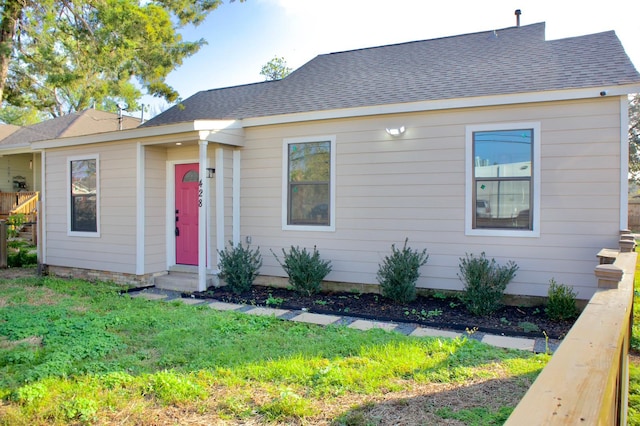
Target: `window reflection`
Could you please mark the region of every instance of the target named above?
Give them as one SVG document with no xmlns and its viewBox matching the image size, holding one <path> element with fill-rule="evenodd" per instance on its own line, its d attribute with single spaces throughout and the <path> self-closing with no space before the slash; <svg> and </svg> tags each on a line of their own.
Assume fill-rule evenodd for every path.
<svg viewBox="0 0 640 426">
<path fill-rule="evenodd" d="M 97 161 L 94 159 L 78 160 L 71 161 L 71 231 L 84 232 L 97 232 L 97 186 L 96 171 Z"/>
<path fill-rule="evenodd" d="M 529 129 L 514 130 L 474 132 L 473 137 L 474 162 L 473 166 L 475 215 L 474 220 L 474 228 L 501 228 L 532 229 L 531 205 L 532 193 L 531 187 L 532 179 L 533 137 L 533 130 Z"/>
<path fill-rule="evenodd" d="M 288 145 L 288 225 L 329 225 L 330 221 L 329 212 L 330 186 L 330 155 L 331 145 L 329 141 L 321 142 L 296 143 Z"/>
</svg>

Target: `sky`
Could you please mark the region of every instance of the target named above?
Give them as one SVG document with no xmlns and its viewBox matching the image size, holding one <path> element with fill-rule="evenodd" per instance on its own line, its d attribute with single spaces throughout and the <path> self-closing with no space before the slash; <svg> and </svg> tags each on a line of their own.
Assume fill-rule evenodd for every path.
<svg viewBox="0 0 640 426">
<path fill-rule="evenodd" d="M 295 69 L 321 54 L 420 40 L 430 39 L 512 27 L 516 25 L 515 9 L 521 9 L 520 25 L 546 22 L 546 39 L 550 40 L 614 30 L 635 66 L 640 71 L 640 0 L 610 0 L 588 4 L 583 0 L 483 0 L 251 0 L 230 2 L 226 0 L 219 8 L 213 11 L 203 23 L 196 27 L 188 27 L 180 30 L 184 40 L 206 39 L 207 44 L 168 76 L 167 81 L 185 99 L 199 91 L 265 81 L 260 69 L 274 57 L 283 57 L 290 68 Z M 157 98 L 145 97 L 142 102 L 149 106 L 145 120 L 171 106 Z"/>
</svg>

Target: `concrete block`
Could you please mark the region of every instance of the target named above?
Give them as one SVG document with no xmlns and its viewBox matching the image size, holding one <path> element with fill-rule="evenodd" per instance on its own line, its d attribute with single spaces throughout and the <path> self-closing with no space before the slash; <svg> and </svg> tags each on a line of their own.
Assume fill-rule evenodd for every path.
<svg viewBox="0 0 640 426">
<path fill-rule="evenodd" d="M 461 333 L 444 330 L 437 329 L 433 328 L 427 328 L 419 327 L 414 330 L 409 336 L 416 337 L 436 337 L 453 338 L 457 338 L 463 335 Z"/>
<path fill-rule="evenodd" d="M 512 349 L 516 349 L 529 351 L 533 351 L 535 343 L 534 339 L 512 337 L 495 335 L 486 335 L 480 340 L 484 343 L 489 344 L 493 346 Z"/>
<path fill-rule="evenodd" d="M 305 312 L 291 319 L 293 321 L 302 322 L 320 325 L 326 325 L 333 324 L 341 318 L 338 316 L 317 314 Z"/>
<path fill-rule="evenodd" d="M 387 323 L 375 321 L 365 320 L 357 320 L 347 326 L 351 328 L 364 331 L 369 330 L 374 328 L 379 329 L 383 329 L 389 331 L 394 330 L 398 325 L 391 323 Z"/>
</svg>

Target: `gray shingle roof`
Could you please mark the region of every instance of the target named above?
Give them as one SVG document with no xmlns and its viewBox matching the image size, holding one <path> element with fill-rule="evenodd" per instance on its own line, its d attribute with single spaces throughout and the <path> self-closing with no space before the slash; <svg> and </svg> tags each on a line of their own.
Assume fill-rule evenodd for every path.
<svg viewBox="0 0 640 426">
<path fill-rule="evenodd" d="M 183 102 L 184 110 L 178 105 L 149 121 L 144 126 L 166 124 L 197 119 L 237 119 L 274 115 L 411 102 L 570 89 L 640 83 L 640 77 L 613 31 L 551 41 L 545 41 L 545 23 L 526 26 L 420 41 L 320 55 L 279 81 L 200 92 Z"/>
<path fill-rule="evenodd" d="M 141 127 L 198 120 L 215 119 L 236 119 L 237 115 L 236 111 L 244 105 L 259 97 L 262 92 L 270 85 L 277 84 L 277 81 L 272 81 L 204 91 L 197 93 L 146 122 Z"/>
</svg>

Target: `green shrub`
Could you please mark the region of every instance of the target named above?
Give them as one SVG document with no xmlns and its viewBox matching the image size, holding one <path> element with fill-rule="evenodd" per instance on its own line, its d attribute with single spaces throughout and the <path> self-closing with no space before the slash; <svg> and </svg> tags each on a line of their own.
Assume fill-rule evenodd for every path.
<svg viewBox="0 0 640 426">
<path fill-rule="evenodd" d="M 460 272 L 458 276 L 464 285 L 464 292 L 461 298 L 466 307 L 471 313 L 481 316 L 486 316 L 497 310 L 501 305 L 501 300 L 508 283 L 515 277 L 518 267 L 513 261 L 509 261 L 505 266 L 501 266 L 496 263 L 495 259 L 488 260 L 483 251 L 480 257 L 475 257 L 467 253 L 465 258 L 460 258 L 459 268 Z"/>
<path fill-rule="evenodd" d="M 36 247 L 22 240 L 11 240 L 7 242 L 7 265 L 10 267 L 20 267 L 37 264 L 37 258 Z"/>
<path fill-rule="evenodd" d="M 231 291 L 237 294 L 249 290 L 254 280 L 259 274 L 259 270 L 262 265 L 262 258 L 259 251 L 259 247 L 255 250 L 251 250 L 248 245 L 245 249 L 240 242 L 235 248 L 233 244 L 230 240 L 230 246 L 223 251 L 218 251 L 220 258 L 219 268 L 221 277 L 225 280 Z"/>
<path fill-rule="evenodd" d="M 6 222 L 8 226 L 7 227 L 7 238 L 16 238 L 19 234 L 20 230 L 26 221 L 26 214 L 14 214 L 16 215 L 11 215 L 7 218 Z"/>
<path fill-rule="evenodd" d="M 399 303 L 405 303 L 415 300 L 416 296 L 416 283 L 420 275 L 419 268 L 427 263 L 428 257 L 425 249 L 420 252 L 407 247 L 408 237 L 405 242 L 402 250 L 396 249 L 395 244 L 392 244 L 392 254 L 385 257 L 382 265 L 380 265 L 377 274 L 377 279 L 381 287 L 382 295 Z"/>
<path fill-rule="evenodd" d="M 547 305 L 545 309 L 548 318 L 555 321 L 569 320 L 575 318 L 578 314 L 578 309 L 576 305 L 576 293 L 572 288 L 563 284 L 557 284 L 552 277 L 549 284 Z"/>
<path fill-rule="evenodd" d="M 37 264 L 37 255 L 34 248 L 30 249 L 26 248 L 19 248 L 17 251 L 13 250 L 8 250 L 7 257 L 7 263 L 8 267 L 20 267 Z"/>
<path fill-rule="evenodd" d="M 281 262 L 279 258 L 272 252 L 277 261 L 282 267 L 289 277 L 289 282 L 294 289 L 299 292 L 306 295 L 311 295 L 319 292 L 321 283 L 325 276 L 331 272 L 332 268 L 329 261 L 322 260 L 315 246 L 312 253 L 307 252 L 306 248 L 300 249 L 301 248 L 292 246 L 288 253 L 283 249 L 284 262 Z"/>
</svg>

